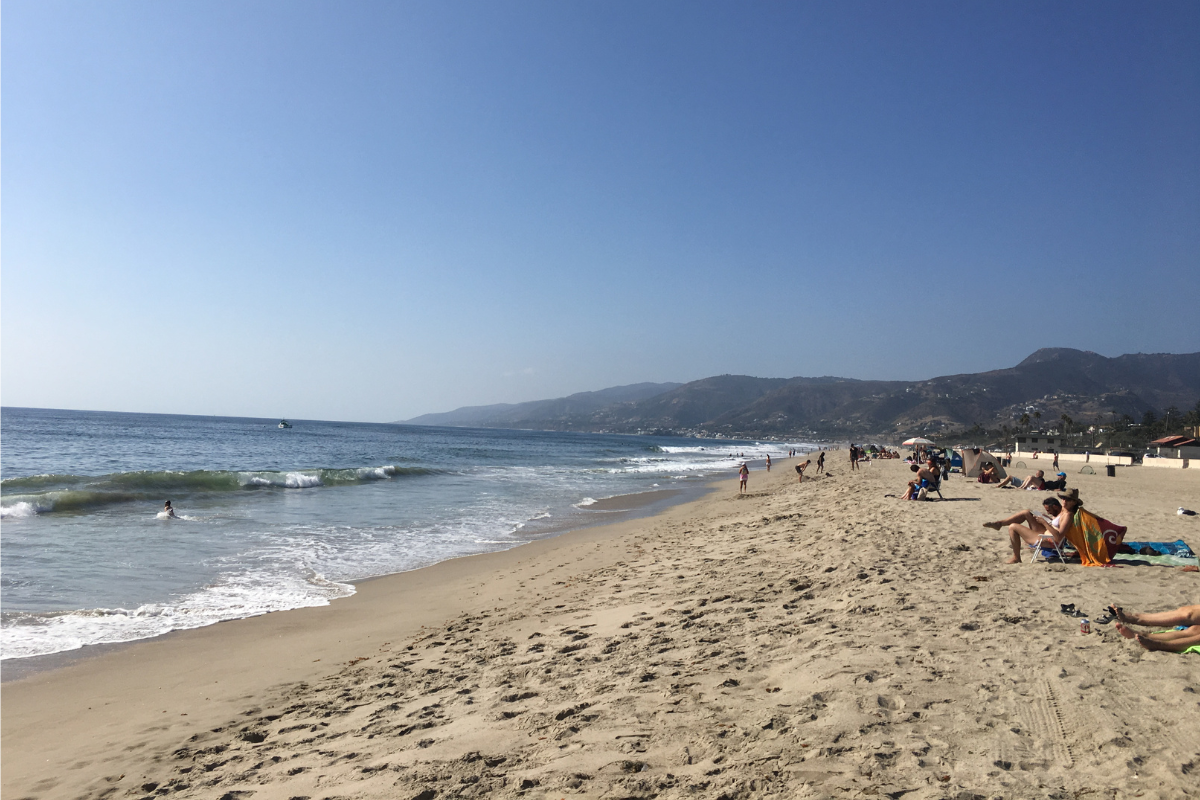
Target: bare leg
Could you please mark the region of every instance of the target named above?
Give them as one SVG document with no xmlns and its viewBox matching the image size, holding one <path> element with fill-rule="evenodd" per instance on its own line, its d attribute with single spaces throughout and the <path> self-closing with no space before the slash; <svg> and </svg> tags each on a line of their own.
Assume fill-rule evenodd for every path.
<svg viewBox="0 0 1200 800">
<path fill-rule="evenodd" d="M 1006 560 L 1005 564 L 1014 564 L 1022 562 L 1020 556 L 1024 545 L 1032 545 L 1040 541 L 1047 532 L 1043 524 L 1040 530 L 1034 529 L 1013 523 L 1009 525 L 1009 536 L 1013 554 L 1011 558 Z"/>
<path fill-rule="evenodd" d="M 1195 629 L 1196 633 L 1192 633 L 1188 631 L 1176 632 L 1185 635 L 1169 640 L 1158 639 L 1165 634 L 1137 634 L 1136 639 L 1138 643 L 1148 650 L 1156 650 L 1180 653 L 1192 646 L 1200 645 L 1200 629 Z"/>
<path fill-rule="evenodd" d="M 1113 605 L 1109 608 L 1120 622 L 1151 627 L 1164 627 L 1180 625 L 1194 626 L 1200 624 L 1200 605 L 1185 606 L 1172 611 L 1152 613 L 1140 613 L 1125 611 L 1118 606 Z"/>
<path fill-rule="evenodd" d="M 1024 523 L 1033 529 L 1045 533 L 1050 531 L 1044 521 L 1029 511 L 1022 511 L 1002 520 L 983 523 L 983 527 L 995 530 L 999 530 L 1006 526 L 1018 523 Z"/>
</svg>

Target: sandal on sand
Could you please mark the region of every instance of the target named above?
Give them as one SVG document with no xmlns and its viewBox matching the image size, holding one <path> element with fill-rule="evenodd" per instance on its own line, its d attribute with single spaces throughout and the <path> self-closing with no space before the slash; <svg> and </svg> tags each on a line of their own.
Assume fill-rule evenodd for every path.
<svg viewBox="0 0 1200 800">
<path fill-rule="evenodd" d="M 1076 609 L 1075 604 L 1060 604 L 1061 613 L 1070 617 L 1079 618 L 1087 617 L 1087 615 L 1081 611 Z"/>
<path fill-rule="evenodd" d="M 1098 624 L 1105 625 L 1110 623 L 1117 619 L 1116 615 L 1110 610 L 1105 612 L 1105 614 L 1099 618 L 1092 620 L 1093 623 Z"/>
</svg>

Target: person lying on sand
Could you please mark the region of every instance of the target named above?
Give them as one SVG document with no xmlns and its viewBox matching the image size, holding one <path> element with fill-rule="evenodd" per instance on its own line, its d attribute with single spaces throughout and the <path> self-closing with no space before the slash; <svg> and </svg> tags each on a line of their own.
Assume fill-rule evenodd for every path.
<svg viewBox="0 0 1200 800">
<path fill-rule="evenodd" d="M 1184 606 L 1172 611 L 1152 613 L 1127 612 L 1115 604 L 1109 606 L 1109 610 L 1117 619 L 1115 627 L 1124 638 L 1136 640 L 1145 649 L 1181 653 L 1197 648 L 1194 652 L 1200 652 L 1200 605 Z M 1130 629 L 1127 625 L 1137 625 L 1145 627 L 1175 627 L 1175 630 L 1142 633 Z"/>
<path fill-rule="evenodd" d="M 1018 479 L 1014 476 L 1009 476 L 998 484 L 997 488 L 1003 488 L 1010 485 L 1016 488 L 1023 489 L 1042 490 L 1044 483 L 1044 471 L 1038 469 L 1034 474 L 1027 477 L 1024 482 L 1018 483 Z"/>
<path fill-rule="evenodd" d="M 1054 480 L 1043 481 L 1042 490 L 1047 491 L 1061 491 L 1066 489 L 1066 474 L 1063 472 L 1057 472 Z"/>
<path fill-rule="evenodd" d="M 914 464 L 909 467 L 917 475 L 917 479 L 908 483 L 908 487 L 902 499 L 907 500 L 912 500 L 922 486 L 923 482 L 928 482 L 930 485 L 938 483 L 938 477 L 936 472 L 927 466 L 920 466 Z"/>
<path fill-rule="evenodd" d="M 1060 547 L 1072 522 L 1072 514 L 1067 512 L 1057 498 L 1051 497 L 1043 501 L 1044 514 L 1037 514 L 1028 510 L 1019 512 L 1003 520 L 983 523 L 983 527 L 995 530 L 1000 530 L 1007 526 L 1013 555 L 1004 563 L 1013 564 L 1021 563 L 1021 552 L 1024 545 L 1033 545 L 1042 541 L 1045 536 L 1051 536 L 1055 545 Z"/>
</svg>

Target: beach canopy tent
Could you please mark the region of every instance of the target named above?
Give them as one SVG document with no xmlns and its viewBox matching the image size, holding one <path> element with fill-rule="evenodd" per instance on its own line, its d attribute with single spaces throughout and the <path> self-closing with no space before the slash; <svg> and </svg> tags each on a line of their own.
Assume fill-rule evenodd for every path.
<svg viewBox="0 0 1200 800">
<path fill-rule="evenodd" d="M 952 469 L 957 468 L 961 470 L 963 466 L 963 459 L 961 453 L 958 451 L 952 451 L 950 458 L 950 465 Z"/>
<path fill-rule="evenodd" d="M 964 476 L 968 478 L 976 478 L 987 464 L 994 465 L 997 476 L 1002 480 L 1008 476 L 1001 464 L 999 458 L 987 451 L 974 449 L 965 449 L 961 451 Z"/>
<path fill-rule="evenodd" d="M 914 447 L 920 445 L 931 445 L 935 442 L 924 438 L 917 437 L 906 440 L 902 444 L 902 446 Z"/>
</svg>

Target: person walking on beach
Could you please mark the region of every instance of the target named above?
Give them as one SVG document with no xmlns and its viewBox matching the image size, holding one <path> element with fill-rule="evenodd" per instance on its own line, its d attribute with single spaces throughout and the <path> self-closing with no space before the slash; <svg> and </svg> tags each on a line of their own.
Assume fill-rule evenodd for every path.
<svg viewBox="0 0 1200 800">
<path fill-rule="evenodd" d="M 771 468 L 771 459 L 768 453 L 765 460 L 766 471 L 770 472 Z"/>
<path fill-rule="evenodd" d="M 1056 449 L 1054 452 L 1053 464 L 1052 465 L 1053 470 L 1057 472 L 1059 468 L 1059 453 Z"/>
<path fill-rule="evenodd" d="M 744 462 L 740 467 L 739 474 L 740 483 L 739 488 L 739 493 L 745 492 L 747 489 L 747 484 L 749 471 L 747 466 Z"/>
<path fill-rule="evenodd" d="M 853 470 L 858 468 L 857 459 L 858 448 L 855 444 L 851 444 L 849 449 L 850 467 Z"/>
<path fill-rule="evenodd" d="M 819 453 L 816 464 L 816 474 L 820 474 L 824 469 L 825 452 L 822 449 Z"/>
</svg>

